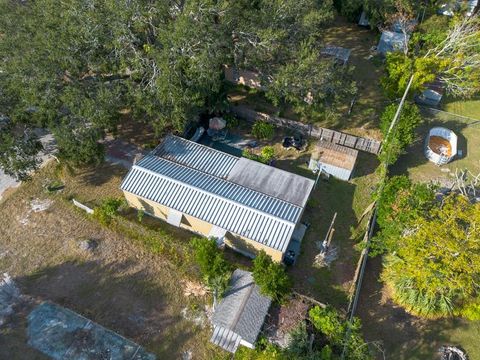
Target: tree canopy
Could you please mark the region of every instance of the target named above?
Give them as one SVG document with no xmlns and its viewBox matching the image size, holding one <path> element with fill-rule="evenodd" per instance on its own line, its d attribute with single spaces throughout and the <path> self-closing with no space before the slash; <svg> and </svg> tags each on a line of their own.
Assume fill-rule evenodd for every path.
<svg viewBox="0 0 480 360">
<path fill-rule="evenodd" d="M 418 30 L 413 35 L 409 45 L 411 50 L 408 54 L 394 53 L 387 54 L 386 63 L 386 75 L 382 80 L 382 84 L 387 94 L 393 98 L 401 96 L 405 90 L 412 74 L 414 75 L 411 91 L 424 90 L 424 85 L 435 80 L 440 81 L 448 94 L 454 97 L 461 97 L 466 98 L 476 95 L 480 90 L 480 19 L 476 16 L 459 18 L 455 17 L 449 20 L 436 16 L 432 16 L 423 23 L 419 25 Z"/>
<path fill-rule="evenodd" d="M 252 271 L 255 282 L 260 288 L 260 291 L 265 295 L 270 297 L 277 302 L 282 302 L 286 296 L 290 294 L 292 283 L 291 279 L 285 271 L 285 269 L 281 264 L 273 262 L 272 258 L 263 251 L 260 251 L 257 255 L 253 262 L 253 267 Z"/>
<path fill-rule="evenodd" d="M 430 317 L 450 316 L 456 314 L 462 315 L 474 319 L 480 319 L 480 294 L 479 290 L 480 270 L 480 203 L 472 204 L 464 196 L 451 194 L 440 203 L 436 204 L 425 214 L 416 217 L 403 234 L 396 239 L 395 251 L 387 255 L 386 262 L 382 277 L 387 284 L 392 290 L 394 299 L 413 313 L 423 316 Z"/>
<path fill-rule="evenodd" d="M 325 85 L 318 86 L 316 82 L 331 71 L 328 59 L 319 59 L 319 69 L 310 83 L 300 81 L 300 87 L 310 89 L 284 93 L 294 80 L 303 80 L 298 73 L 291 74 L 289 64 L 305 68 L 312 63 L 311 56 L 317 56 L 321 42 L 321 27 L 334 17 L 332 1 L 301 0 L 255 1 L 236 0 L 132 1 L 39 0 L 30 2 L 3 1 L 0 5 L 0 99 L 0 114 L 9 117 L 12 125 L 0 129 L 5 139 L 38 127 L 47 128 L 53 133 L 59 145 L 59 157 L 77 163 L 93 163 L 103 159 L 103 149 L 98 143 L 106 134 L 116 129 L 121 111 L 129 111 L 135 119 L 151 124 L 158 134 L 173 130 L 182 131 L 186 123 L 193 120 L 201 113 L 214 111 L 224 102 L 223 65 L 257 69 L 268 82 L 275 78 L 292 80 L 275 85 L 275 98 L 299 103 L 307 91 L 314 92 L 318 103 L 332 96 Z M 0 149 L 10 160 L 0 163 L 8 172 L 22 176 L 37 165 L 30 155 L 35 149 L 30 141 L 19 142 L 14 153 Z"/>
<path fill-rule="evenodd" d="M 419 183 L 414 183 L 405 176 L 395 176 L 388 180 L 378 202 L 378 222 L 380 230 L 372 240 L 371 255 L 385 253 L 382 278 L 390 289 L 394 300 L 412 313 L 427 317 L 437 317 L 459 315 L 472 319 L 480 319 L 480 295 L 478 283 L 480 276 L 480 248 L 479 243 L 480 203 L 471 203 L 467 197 L 454 192 L 440 199 L 436 198 L 434 185 Z"/>
<path fill-rule="evenodd" d="M 231 274 L 231 265 L 225 260 L 221 251 L 217 245 L 215 239 L 196 238 L 191 239 L 191 243 L 200 272 L 204 282 L 212 292 L 214 297 L 214 307 L 215 307 L 218 299 L 217 298 L 222 296 L 227 288 Z"/>
<path fill-rule="evenodd" d="M 395 163 L 400 155 L 404 152 L 405 148 L 413 142 L 415 138 L 415 129 L 420 124 L 422 119 L 418 108 L 415 104 L 405 103 L 400 114 L 399 119 L 389 135 L 387 136 L 389 129 L 397 109 L 397 104 L 391 104 L 387 106 L 381 116 L 380 128 L 384 137 L 384 141 L 382 147 L 382 151 L 379 155 L 380 160 L 388 165 Z"/>
</svg>

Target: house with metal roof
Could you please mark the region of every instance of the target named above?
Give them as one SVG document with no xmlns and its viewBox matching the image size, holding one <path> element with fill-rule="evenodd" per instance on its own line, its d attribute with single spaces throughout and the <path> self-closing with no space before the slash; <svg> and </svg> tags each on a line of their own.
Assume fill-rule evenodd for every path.
<svg viewBox="0 0 480 360">
<path fill-rule="evenodd" d="M 357 150 L 349 148 L 323 140 L 320 140 L 316 145 L 309 162 L 309 169 L 315 172 L 320 171 L 346 181 L 350 180 L 353 172 L 358 154 Z"/>
<path fill-rule="evenodd" d="M 253 348 L 262 327 L 271 303 L 271 299 L 261 294 L 258 285 L 256 285 L 250 272 L 238 269 L 233 272 L 230 283 L 229 289 L 222 300 L 216 308 L 212 317 L 213 333 L 210 341 L 215 344 L 232 353 L 235 353 L 239 345 L 241 345 Z"/>
<path fill-rule="evenodd" d="M 158 147 L 135 164 L 123 180 L 121 188 L 129 205 L 176 226 L 184 228 L 207 237 L 213 237 L 222 243 L 252 258 L 260 250 L 264 250 L 276 261 L 281 262 L 293 235 L 300 222 L 305 206 L 314 184 L 313 180 L 244 158 L 240 158 L 176 136 L 168 135 Z"/>
</svg>

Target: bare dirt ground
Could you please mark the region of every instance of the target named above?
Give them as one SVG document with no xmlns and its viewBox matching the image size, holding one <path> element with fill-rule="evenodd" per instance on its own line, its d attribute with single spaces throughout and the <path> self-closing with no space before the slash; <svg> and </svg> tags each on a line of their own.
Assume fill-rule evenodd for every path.
<svg viewBox="0 0 480 360">
<path fill-rule="evenodd" d="M 96 221 L 87 217 L 65 200 L 65 196 L 82 195 L 82 200 L 94 202 L 106 196 L 121 196 L 118 187 L 124 170 L 111 166 L 83 171 L 74 177 L 79 181 L 69 182 L 70 176 L 64 176 L 66 186 L 63 194 L 49 195 L 43 190 L 45 185 L 59 174 L 54 166 L 48 166 L 37 174 L 31 182 L 24 184 L 15 192 L 5 197 L 0 204 L 0 271 L 9 273 L 19 285 L 22 292 L 41 300 L 49 300 L 69 308 L 114 331 L 144 346 L 147 350 L 157 354 L 159 359 L 180 359 L 184 351 L 192 350 L 194 358 L 201 359 L 212 358 L 216 351 L 208 343 L 209 332 L 184 319 L 181 314 L 182 309 L 193 303 L 183 296 L 180 276 L 168 260 L 150 253 L 124 236 L 100 226 Z M 25 354 L 29 354 L 28 359 L 44 359 L 25 344 L 24 332 L 25 320 L 20 315 L 9 328 L 0 330 L 0 359 L 25 359 Z M 31 212 L 31 201 L 48 199 L 52 201 L 48 209 L 40 212 Z M 95 239 L 99 246 L 92 252 L 80 249 L 79 242 L 86 239 Z M 203 303 L 206 299 L 196 299 L 196 305 Z"/>
</svg>

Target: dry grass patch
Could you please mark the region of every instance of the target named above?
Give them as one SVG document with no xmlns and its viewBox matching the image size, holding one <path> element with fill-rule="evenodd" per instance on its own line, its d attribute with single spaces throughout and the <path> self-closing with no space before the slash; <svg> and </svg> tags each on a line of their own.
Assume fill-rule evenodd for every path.
<svg viewBox="0 0 480 360">
<path fill-rule="evenodd" d="M 93 169 L 87 169 L 71 173 L 60 171 L 56 164 L 51 164 L 36 174 L 31 182 L 25 183 L 15 192 L 8 195 L 0 204 L 0 246 L 3 250 L 0 259 L 0 268 L 14 277 L 24 293 L 38 298 L 52 301 L 69 308 L 139 343 L 162 358 L 180 358 L 183 351 L 192 350 L 196 358 L 211 359 L 218 351 L 208 344 L 209 331 L 196 326 L 182 317 L 182 309 L 193 304 L 204 304 L 206 297 L 185 299 L 181 284 L 182 276 L 167 258 L 152 253 L 123 234 L 105 228 L 73 206 L 65 199 L 74 196 L 93 205 L 103 198 L 122 195 L 118 189 L 124 170 L 106 165 Z M 25 325 L 22 321 L 12 324 L 15 328 L 1 340 L 3 349 L 13 349 L 14 353 L 9 352 L 9 358 L 21 358 L 23 351 L 31 352 L 27 345 L 19 343 L 17 335 L 23 331 Z M 31 199 L 48 199 L 53 201 L 48 209 L 40 212 L 31 212 Z M 59 177 L 66 186 L 62 192 L 50 194 L 45 191 L 45 186 Z M 99 246 L 92 251 L 81 250 L 79 243 L 86 239 L 95 239 Z M 28 223 L 20 221 L 28 215 Z M 6 358 L 4 354 L 0 353 L 0 358 Z"/>
</svg>

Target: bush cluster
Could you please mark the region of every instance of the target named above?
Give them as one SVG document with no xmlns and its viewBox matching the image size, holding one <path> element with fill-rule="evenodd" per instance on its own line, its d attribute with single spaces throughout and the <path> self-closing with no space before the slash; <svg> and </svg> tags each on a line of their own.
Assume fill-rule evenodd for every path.
<svg viewBox="0 0 480 360">
<path fill-rule="evenodd" d="M 275 133 L 275 126 L 272 124 L 268 123 L 264 121 L 256 121 L 253 126 L 252 129 L 252 134 L 258 139 L 264 139 L 268 140 L 273 138 Z"/>
</svg>

